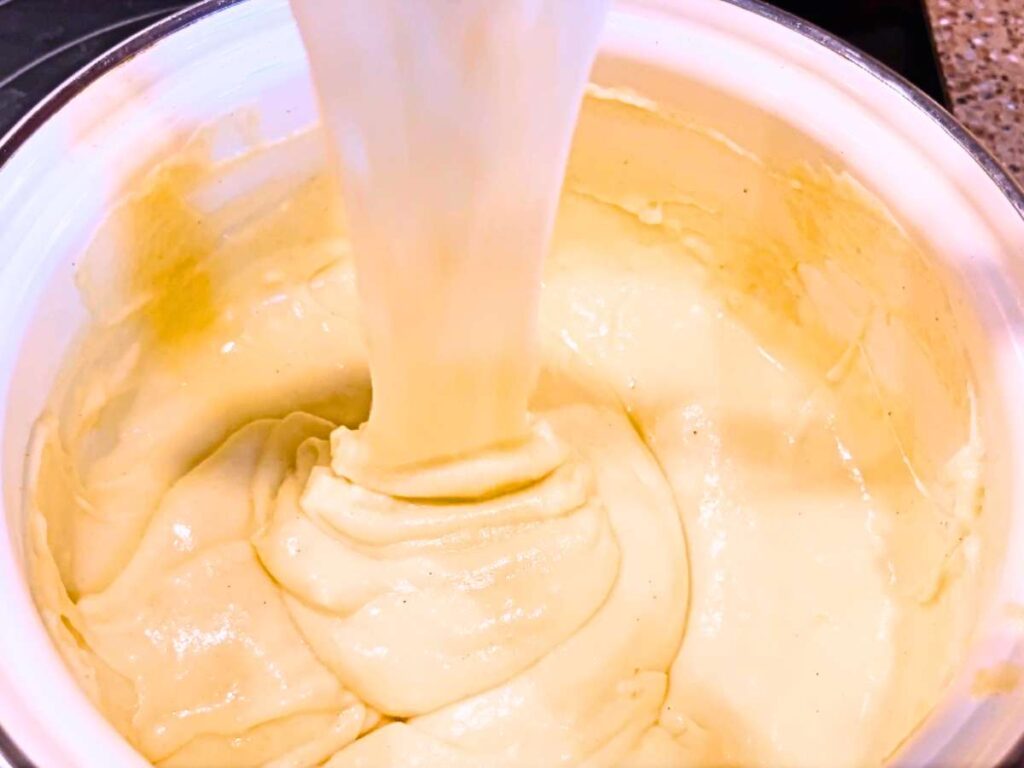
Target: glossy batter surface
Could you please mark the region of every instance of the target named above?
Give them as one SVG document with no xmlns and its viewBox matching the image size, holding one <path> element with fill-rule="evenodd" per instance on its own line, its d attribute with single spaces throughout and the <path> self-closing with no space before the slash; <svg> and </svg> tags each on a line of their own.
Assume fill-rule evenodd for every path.
<svg viewBox="0 0 1024 768">
<path fill-rule="evenodd" d="M 76 350 L 33 440 L 31 509 L 36 598 L 59 647 L 95 703 L 148 760 L 162 766 L 798 765 L 881 764 L 928 712 L 954 668 L 970 628 L 982 455 L 974 430 L 969 379 L 945 293 L 917 243 L 854 180 L 822 163 L 782 165 L 635 96 L 595 89 L 584 110 L 541 296 L 542 369 L 527 437 L 469 455 L 393 470 L 367 462 L 358 430 L 368 411 L 370 390 L 349 246 L 330 182 L 316 174 L 268 185 L 252 167 L 302 154 L 305 137 L 242 160 L 210 165 L 200 142 L 144 179 L 100 232 L 79 276 L 95 321 Z"/>
</svg>

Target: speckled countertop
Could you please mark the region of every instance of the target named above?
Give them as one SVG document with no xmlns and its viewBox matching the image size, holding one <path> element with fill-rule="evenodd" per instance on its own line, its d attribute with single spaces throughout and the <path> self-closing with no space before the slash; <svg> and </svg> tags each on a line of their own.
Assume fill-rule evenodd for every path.
<svg viewBox="0 0 1024 768">
<path fill-rule="evenodd" d="M 1024 186 L 1024 0 L 925 0 L 947 89 L 954 113 L 1001 161 Z"/>
</svg>

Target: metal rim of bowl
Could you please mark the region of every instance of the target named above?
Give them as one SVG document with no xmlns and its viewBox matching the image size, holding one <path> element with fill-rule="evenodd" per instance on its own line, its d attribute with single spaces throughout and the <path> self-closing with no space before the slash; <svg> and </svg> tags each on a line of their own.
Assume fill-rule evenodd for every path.
<svg viewBox="0 0 1024 768">
<path fill-rule="evenodd" d="M 730 4 L 774 22 L 807 38 L 860 67 L 925 113 L 936 123 L 980 166 L 1024 220 L 1024 191 L 995 157 L 948 111 L 916 86 L 884 64 L 821 28 L 795 15 L 757 0 L 724 0 Z M 66 80 L 33 108 L 0 139 L 0 169 L 34 133 L 43 124 L 73 98 L 101 76 L 173 33 L 223 9 L 241 3 L 245 0 L 201 0 L 196 3 L 159 21 L 106 52 Z M 0 723 L 0 755 L 14 768 L 37 768 L 12 737 Z M 1024 751 L 1024 737 L 1012 753 L 1019 755 Z"/>
</svg>

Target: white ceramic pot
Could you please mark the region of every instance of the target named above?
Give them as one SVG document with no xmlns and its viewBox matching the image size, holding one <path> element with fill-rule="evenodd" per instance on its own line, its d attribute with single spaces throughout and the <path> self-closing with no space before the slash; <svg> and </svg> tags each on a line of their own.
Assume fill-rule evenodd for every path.
<svg viewBox="0 0 1024 768">
<path fill-rule="evenodd" d="M 94 710 L 63 667 L 33 607 L 25 577 L 21 485 L 26 443 L 68 342 L 85 315 L 73 285 L 74 260 L 127 178 L 150 163 L 179 135 L 229 113 L 246 111 L 259 119 L 217 151 L 229 153 L 294 132 L 316 120 L 303 51 L 284 0 L 208 0 L 141 33 L 69 80 L 0 142 L 0 431 L 2 435 L 3 526 L 0 530 L 0 588 L 5 612 L 0 631 L 0 749 L 12 765 L 77 768 L 144 765 L 143 761 Z M 1008 607 L 1024 605 L 1024 471 L 1024 412 L 1017 393 L 1024 391 L 1024 313 L 1024 197 L 994 161 L 944 111 L 887 70 L 819 30 L 751 0 L 632 0 L 618 4 L 609 22 L 598 71 L 608 83 L 655 89 L 670 100 L 674 82 L 699 80 L 728 99 L 749 102 L 767 115 L 782 116 L 810 138 L 840 155 L 852 172 L 887 203 L 901 222 L 921 233 L 961 291 L 983 334 L 970 352 L 978 375 L 982 424 L 992 463 L 985 511 L 1005 553 L 993 557 L 980 622 L 967 663 L 934 712 L 894 758 L 898 765 L 992 765 L 1012 749 L 1024 727 L 1024 696 L 972 698 L 969 687 L 978 670 L 1002 662 L 1024 663 L 1024 626 Z M 657 72 L 656 83 L 635 82 L 642 72 Z"/>
</svg>

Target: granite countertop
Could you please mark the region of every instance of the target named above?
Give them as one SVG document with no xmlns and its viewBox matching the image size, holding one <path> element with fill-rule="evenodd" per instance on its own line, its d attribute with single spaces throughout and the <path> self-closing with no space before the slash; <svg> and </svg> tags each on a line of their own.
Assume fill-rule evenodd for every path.
<svg viewBox="0 0 1024 768">
<path fill-rule="evenodd" d="M 1024 0 L 925 0 L 946 87 L 953 112 L 993 153 L 1024 186 Z"/>
</svg>

